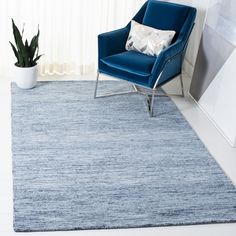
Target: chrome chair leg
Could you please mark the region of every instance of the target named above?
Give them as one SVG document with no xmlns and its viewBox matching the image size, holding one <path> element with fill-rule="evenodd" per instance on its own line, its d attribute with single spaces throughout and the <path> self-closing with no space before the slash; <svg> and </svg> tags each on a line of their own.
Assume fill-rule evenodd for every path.
<svg viewBox="0 0 236 236">
<path fill-rule="evenodd" d="M 95 88 L 94 95 L 94 99 L 98 98 L 102 98 L 121 95 L 132 94 L 136 94 L 140 92 L 137 90 L 124 92 L 112 93 L 108 93 L 103 95 L 99 95 L 98 97 L 97 93 L 99 80 L 99 76 L 100 74 L 98 71 L 97 75 Z"/>
<path fill-rule="evenodd" d="M 96 85 L 95 84 L 94 98 L 95 100 L 97 97 L 97 92 L 98 84 L 99 76 L 99 72 L 97 72 Z"/>
<path fill-rule="evenodd" d="M 180 79 L 181 87 L 182 97 L 185 97 L 184 91 L 184 87 L 183 83 L 182 72 L 180 75 Z"/>
<path fill-rule="evenodd" d="M 152 94 L 147 95 L 148 98 L 147 99 L 148 109 L 150 117 L 151 117 L 155 116 L 153 114 L 154 101 L 156 96 L 156 90 L 152 90 Z"/>
<path fill-rule="evenodd" d="M 133 89 L 137 92 L 141 92 L 137 85 L 133 84 L 132 85 Z"/>
<path fill-rule="evenodd" d="M 117 93 L 111 93 L 99 96 L 97 96 L 98 85 L 99 81 L 99 77 L 100 75 L 98 71 L 97 75 L 95 88 L 94 95 L 94 99 L 99 98 L 109 97 L 114 96 L 120 95 L 135 94 L 141 94 L 147 96 L 147 104 L 150 117 L 152 117 L 154 116 L 153 112 L 154 104 L 155 97 L 167 97 L 176 96 L 180 96 L 184 97 L 185 96 L 184 92 L 184 88 L 182 74 L 180 74 L 181 93 L 181 95 L 173 94 L 157 94 L 157 87 L 156 89 L 152 89 L 152 93 L 147 93 L 141 89 L 137 85 L 133 84 L 132 85 L 132 86 L 134 90 L 132 91 Z"/>
</svg>

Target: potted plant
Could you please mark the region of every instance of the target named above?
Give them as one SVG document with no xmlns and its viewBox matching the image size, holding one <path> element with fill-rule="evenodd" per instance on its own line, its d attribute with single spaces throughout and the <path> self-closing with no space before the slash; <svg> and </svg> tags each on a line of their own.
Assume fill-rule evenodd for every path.
<svg viewBox="0 0 236 236">
<path fill-rule="evenodd" d="M 34 87 L 36 85 L 38 72 L 37 67 L 37 62 L 40 58 L 43 55 L 38 55 L 39 49 L 38 41 L 40 32 L 38 28 L 37 36 L 36 34 L 32 39 L 30 43 L 29 44 L 27 38 L 24 43 L 23 41 L 24 25 L 21 33 L 15 24 L 13 19 L 12 18 L 12 23 L 13 33 L 15 42 L 15 46 L 14 44 L 10 42 L 10 44 L 13 50 L 14 54 L 17 59 L 17 61 L 15 64 L 15 71 L 16 83 L 20 88 L 25 89 L 30 89 Z"/>
</svg>

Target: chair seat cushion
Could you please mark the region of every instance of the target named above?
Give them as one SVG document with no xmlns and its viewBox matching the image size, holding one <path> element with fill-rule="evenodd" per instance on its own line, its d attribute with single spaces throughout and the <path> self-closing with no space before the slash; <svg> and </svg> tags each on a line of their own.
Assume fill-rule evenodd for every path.
<svg viewBox="0 0 236 236">
<path fill-rule="evenodd" d="M 149 56 L 138 52 L 132 51 L 128 51 L 106 57 L 100 60 L 107 65 L 116 69 L 128 72 L 139 76 L 148 77 L 152 74 L 151 73 L 156 57 L 152 56 Z"/>
</svg>

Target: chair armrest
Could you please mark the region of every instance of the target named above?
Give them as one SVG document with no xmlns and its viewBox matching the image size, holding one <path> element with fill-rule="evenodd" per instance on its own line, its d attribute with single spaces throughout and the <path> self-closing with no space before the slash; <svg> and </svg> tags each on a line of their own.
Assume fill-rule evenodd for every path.
<svg viewBox="0 0 236 236">
<path fill-rule="evenodd" d="M 102 58 L 125 51 L 125 46 L 129 33 L 129 29 L 126 27 L 124 28 L 109 32 L 98 35 L 98 47 L 99 59 Z"/>
<path fill-rule="evenodd" d="M 178 54 L 183 52 L 184 51 L 184 47 L 183 42 L 179 41 L 178 43 L 178 41 L 176 42 L 165 49 L 163 52 L 165 56 L 165 59 L 169 59 L 168 60 L 174 57 Z"/>
<path fill-rule="evenodd" d="M 183 42 L 184 41 L 176 41 L 176 42 L 165 49 L 161 52 L 159 56 L 158 56 L 154 65 L 154 67 L 158 65 L 159 64 L 163 64 L 163 65 L 169 61 L 174 59 L 175 57 L 179 55 L 184 54 L 185 50 L 185 46 Z"/>
<path fill-rule="evenodd" d="M 157 79 L 165 69 L 165 66 L 170 62 L 176 60 L 176 63 L 180 63 L 178 65 L 180 72 L 181 70 L 183 59 L 183 57 L 185 53 L 185 46 L 183 41 L 176 41 L 176 42 L 167 48 L 162 51 L 156 59 L 156 60 L 152 69 L 152 75 L 149 83 L 151 87 L 153 87 Z"/>
</svg>

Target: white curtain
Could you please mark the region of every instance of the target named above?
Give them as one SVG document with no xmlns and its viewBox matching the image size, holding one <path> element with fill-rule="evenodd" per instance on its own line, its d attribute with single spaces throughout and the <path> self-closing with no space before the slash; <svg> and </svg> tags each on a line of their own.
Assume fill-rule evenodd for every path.
<svg viewBox="0 0 236 236">
<path fill-rule="evenodd" d="M 14 18 L 16 24 L 21 28 L 25 22 L 25 31 L 24 35 L 30 39 L 37 31 L 38 23 L 41 31 L 40 40 L 40 53 L 45 54 L 40 60 L 40 71 L 41 75 L 50 74 L 66 74 L 75 73 L 80 75 L 85 74 L 95 73 L 97 64 L 97 34 L 125 26 L 146 0 L 0 0 L 0 75 L 11 75 L 12 67 L 15 60 L 8 41 L 13 39 L 11 25 L 11 18 Z M 194 6 L 198 8 L 198 14 L 197 23 L 190 41 L 190 46 L 185 60 L 189 63 L 190 67 L 194 64 L 197 52 L 200 37 L 202 30 L 205 12 L 207 7 L 208 0 L 167 0 L 165 1 L 181 3 Z"/>
<path fill-rule="evenodd" d="M 8 41 L 13 39 L 11 25 L 11 18 L 14 18 L 16 24 L 21 28 L 25 22 L 25 36 L 30 38 L 37 32 L 38 24 L 40 28 L 40 53 L 45 54 L 40 60 L 40 72 L 42 75 L 47 74 L 68 74 L 72 73 L 81 74 L 87 74 L 96 72 L 97 60 L 97 34 L 125 26 L 131 18 L 146 0 L 0 0 L 0 74 L 7 74 L 11 72 L 11 68 L 15 60 Z"/>
</svg>

